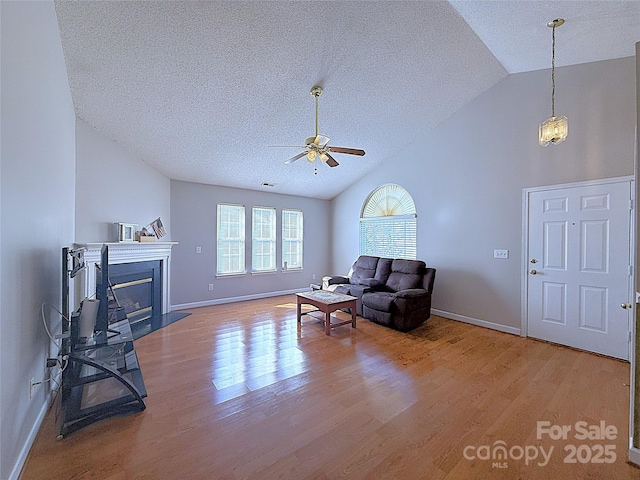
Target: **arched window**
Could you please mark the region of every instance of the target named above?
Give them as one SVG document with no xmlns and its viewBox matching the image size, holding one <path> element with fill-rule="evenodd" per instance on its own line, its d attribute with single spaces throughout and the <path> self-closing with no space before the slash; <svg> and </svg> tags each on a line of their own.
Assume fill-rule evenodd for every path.
<svg viewBox="0 0 640 480">
<path fill-rule="evenodd" d="M 393 258 L 416 259 L 416 211 L 415 204 L 410 194 L 401 186 L 394 184 L 388 184 L 377 188 L 368 196 L 363 205 L 360 218 L 360 254 Z"/>
</svg>

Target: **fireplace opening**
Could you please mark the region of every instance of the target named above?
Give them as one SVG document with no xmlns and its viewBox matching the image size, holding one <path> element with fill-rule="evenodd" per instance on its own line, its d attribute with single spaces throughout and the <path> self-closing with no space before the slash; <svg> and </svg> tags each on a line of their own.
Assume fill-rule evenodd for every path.
<svg viewBox="0 0 640 480">
<path fill-rule="evenodd" d="M 109 266 L 109 278 L 115 302 L 125 310 L 129 321 L 132 325 L 142 321 L 162 316 L 162 264 L 161 260 L 115 264 Z"/>
<path fill-rule="evenodd" d="M 113 292 L 117 299 L 119 306 L 124 308 L 130 323 L 135 323 L 139 321 L 145 320 L 153 316 L 153 308 L 152 304 L 153 298 L 152 290 L 153 286 L 153 278 L 150 277 L 138 280 L 120 283 L 113 286 Z"/>
</svg>

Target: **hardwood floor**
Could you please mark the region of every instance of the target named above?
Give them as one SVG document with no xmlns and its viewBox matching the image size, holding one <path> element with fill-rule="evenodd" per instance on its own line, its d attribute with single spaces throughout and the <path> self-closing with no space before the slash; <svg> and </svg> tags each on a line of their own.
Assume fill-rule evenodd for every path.
<svg viewBox="0 0 640 480">
<path fill-rule="evenodd" d="M 400 333 L 359 318 L 355 330 L 349 325 L 333 329 L 330 337 L 325 335 L 321 320 L 305 314 L 300 330 L 297 325 L 295 295 L 194 309 L 191 315 L 135 342 L 148 393 L 147 409 L 139 414 L 106 419 L 57 441 L 52 410 L 47 416 L 23 470 L 22 479 L 208 479 L 477 479 L 640 479 L 640 470 L 626 463 L 628 441 L 629 365 L 623 362 L 436 317 L 412 332 Z M 577 440 L 576 422 L 609 426 L 609 439 Z M 552 439 L 547 433 L 537 440 L 537 423 L 546 421 L 552 426 L 571 426 L 566 439 Z M 503 460 L 485 459 L 501 447 L 507 447 Z"/>
</svg>

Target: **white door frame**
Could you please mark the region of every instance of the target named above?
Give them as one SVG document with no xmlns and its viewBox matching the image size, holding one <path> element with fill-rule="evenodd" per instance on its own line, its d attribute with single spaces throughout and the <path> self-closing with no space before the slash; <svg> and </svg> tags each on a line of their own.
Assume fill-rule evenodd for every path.
<svg viewBox="0 0 640 480">
<path fill-rule="evenodd" d="M 522 337 L 528 337 L 528 298 L 529 266 L 528 262 L 529 242 L 529 194 L 535 192 L 549 191 L 570 188 L 631 182 L 631 195 L 632 207 L 629 213 L 630 223 L 630 234 L 629 245 L 630 265 L 635 265 L 634 239 L 635 231 L 634 227 L 635 221 L 634 217 L 635 207 L 635 187 L 633 174 L 627 176 L 615 177 L 597 180 L 577 182 L 536 187 L 526 188 L 522 190 L 522 252 L 521 256 L 522 260 L 521 301 L 521 326 L 520 333 Z M 631 274 L 629 277 L 629 303 L 635 303 L 635 299 L 633 294 L 635 282 L 635 269 L 631 267 Z M 632 331 L 631 325 L 634 309 L 631 308 L 629 316 L 629 331 Z M 632 346 L 633 342 L 629 342 L 629 358 L 632 358 Z"/>
</svg>

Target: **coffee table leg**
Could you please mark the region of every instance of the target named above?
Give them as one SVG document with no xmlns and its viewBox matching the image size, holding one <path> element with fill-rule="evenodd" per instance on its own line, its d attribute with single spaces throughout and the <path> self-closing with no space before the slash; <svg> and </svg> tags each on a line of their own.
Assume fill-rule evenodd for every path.
<svg viewBox="0 0 640 480">
<path fill-rule="evenodd" d="M 297 301 L 297 321 L 300 325 L 301 321 L 301 305 L 300 298 L 298 298 Z"/>
<path fill-rule="evenodd" d="M 352 318 L 352 328 L 356 328 L 356 310 L 355 305 L 353 305 L 350 310 L 351 310 Z"/>
<path fill-rule="evenodd" d="M 330 335 L 331 325 L 330 314 L 331 316 L 330 310 L 327 306 L 325 313 L 325 333 L 326 335 Z"/>
</svg>

